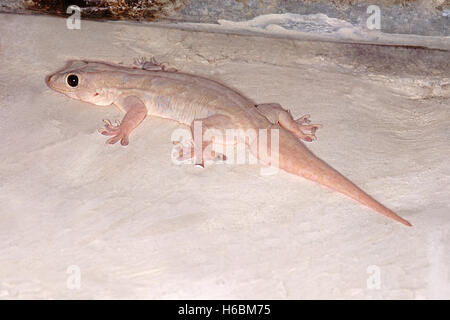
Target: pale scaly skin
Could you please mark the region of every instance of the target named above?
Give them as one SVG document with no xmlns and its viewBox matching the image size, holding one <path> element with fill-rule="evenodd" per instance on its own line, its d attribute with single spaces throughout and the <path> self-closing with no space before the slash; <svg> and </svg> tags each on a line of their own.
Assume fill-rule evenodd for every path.
<svg viewBox="0 0 450 320">
<path fill-rule="evenodd" d="M 180 72 L 158 63 L 153 58 L 149 60 L 142 59 L 134 61 L 137 67 L 128 67 L 93 61 L 70 61 L 65 68 L 47 77 L 47 84 L 53 89 L 70 97 L 100 106 L 115 105 L 125 113 L 123 120 L 115 125 L 105 120 L 105 127 L 100 130 L 102 134 L 112 137 L 106 142 L 113 144 L 120 141 L 123 146 L 129 144 L 129 135 L 148 115 L 171 119 L 193 128 L 194 121 L 201 120 L 202 132 L 208 129 L 222 130 L 229 129 L 267 129 L 269 133 L 274 129 L 279 129 L 279 167 L 286 171 L 316 182 L 348 196 L 378 212 L 407 226 L 412 226 L 409 222 L 375 200 L 308 150 L 300 140 L 311 141 L 315 139 L 315 132 L 321 125 L 310 124 L 308 114 L 295 121 L 289 112 L 276 103 L 258 105 L 237 91 L 211 79 Z M 256 140 L 245 140 L 251 152 L 264 162 L 270 163 L 268 156 L 259 151 Z M 208 141 L 203 134 L 203 140 L 200 147 L 203 151 L 213 141 Z M 183 155 L 179 157 L 190 157 L 193 155 Z"/>
</svg>

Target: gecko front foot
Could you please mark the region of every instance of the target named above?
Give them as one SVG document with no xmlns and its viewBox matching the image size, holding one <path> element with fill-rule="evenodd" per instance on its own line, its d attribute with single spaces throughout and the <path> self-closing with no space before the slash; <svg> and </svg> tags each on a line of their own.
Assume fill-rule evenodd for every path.
<svg viewBox="0 0 450 320">
<path fill-rule="evenodd" d="M 144 57 L 142 57 L 134 59 L 134 65 L 144 70 L 155 71 L 160 71 L 175 72 L 178 70 L 174 68 L 169 67 L 171 68 L 166 67 L 166 65 L 162 63 L 160 63 L 154 58 L 156 57 L 150 57 L 152 58 L 148 59 Z"/>
<path fill-rule="evenodd" d="M 107 131 L 111 132 L 115 132 L 119 130 L 120 126 L 120 121 L 118 120 L 115 121 L 115 124 L 112 124 L 111 120 L 105 119 L 102 121 L 104 122 L 104 126 L 103 128 L 99 128 L 98 131 L 103 134 L 103 132 Z"/>
<path fill-rule="evenodd" d="M 122 129 L 121 124 L 119 120 L 116 120 L 114 125 L 108 120 L 103 120 L 105 124 L 103 128 L 98 129 L 99 133 L 103 135 L 110 136 L 114 136 L 112 137 L 105 142 L 108 144 L 114 144 L 119 141 L 121 141 L 121 145 L 125 146 L 129 144 L 129 132 L 123 128 Z"/>
</svg>

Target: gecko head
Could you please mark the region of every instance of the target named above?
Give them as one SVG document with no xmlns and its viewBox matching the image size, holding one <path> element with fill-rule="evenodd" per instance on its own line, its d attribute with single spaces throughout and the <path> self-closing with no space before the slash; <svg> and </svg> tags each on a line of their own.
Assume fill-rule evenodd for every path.
<svg viewBox="0 0 450 320">
<path fill-rule="evenodd" d="M 79 60 L 68 61 L 68 64 L 61 70 L 50 75 L 45 79 L 50 88 L 71 98 L 101 106 L 113 104 L 114 98 L 111 90 L 108 90 L 104 80 L 99 72 L 91 62 Z"/>
</svg>

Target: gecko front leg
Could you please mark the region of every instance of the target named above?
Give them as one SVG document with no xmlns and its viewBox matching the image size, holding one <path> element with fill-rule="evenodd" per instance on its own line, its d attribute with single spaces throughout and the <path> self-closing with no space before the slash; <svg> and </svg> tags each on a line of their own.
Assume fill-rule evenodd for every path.
<svg viewBox="0 0 450 320">
<path fill-rule="evenodd" d="M 144 103 L 140 99 L 135 96 L 129 96 L 114 103 L 118 106 L 118 107 L 126 112 L 124 117 L 121 122 L 117 123 L 117 124 L 113 126 L 109 120 L 105 120 L 105 126 L 98 131 L 102 134 L 109 136 L 113 136 L 105 142 L 109 144 L 114 144 L 120 140 L 122 146 L 126 146 L 129 142 L 129 136 L 134 129 L 144 120 L 147 114 L 147 109 Z"/>
</svg>

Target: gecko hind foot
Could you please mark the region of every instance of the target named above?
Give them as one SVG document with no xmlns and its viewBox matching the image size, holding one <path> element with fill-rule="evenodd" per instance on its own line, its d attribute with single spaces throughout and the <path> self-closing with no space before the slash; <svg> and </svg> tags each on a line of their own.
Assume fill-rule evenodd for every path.
<svg viewBox="0 0 450 320">
<path fill-rule="evenodd" d="M 322 128 L 322 125 L 320 124 L 313 124 L 309 125 L 298 125 L 298 128 L 301 130 L 309 130 L 313 134 L 320 128 Z"/>
<path fill-rule="evenodd" d="M 317 139 L 315 135 L 316 131 L 323 126 L 321 124 L 299 124 L 297 125 L 298 131 L 294 134 L 300 139 L 309 142 L 311 142 Z M 303 131 L 310 131 L 310 133 L 306 133 Z M 308 122 L 309 123 L 309 120 L 307 120 Z"/>
<path fill-rule="evenodd" d="M 175 159 L 180 162 L 184 162 L 185 161 L 191 163 L 195 162 L 195 164 L 204 167 L 204 163 L 212 161 L 217 162 L 226 161 L 227 157 L 224 154 L 216 152 L 213 149 L 210 153 L 203 151 L 202 157 L 201 161 L 197 161 L 195 155 L 195 147 L 193 142 L 183 143 L 184 142 L 175 141 L 174 144 L 173 154 Z"/>
<path fill-rule="evenodd" d="M 174 146 L 172 150 L 173 156 L 176 161 L 181 162 L 187 161 L 192 162 L 192 161 L 194 157 L 193 144 L 190 142 L 187 143 L 179 141 L 175 141 L 173 142 Z"/>
<path fill-rule="evenodd" d="M 304 141 L 311 142 L 317 139 L 315 135 L 313 134 L 307 134 L 301 133 L 303 134 L 296 134 L 296 135 L 299 139 Z"/>
<path fill-rule="evenodd" d="M 316 140 L 315 131 L 322 126 L 319 124 L 311 124 L 309 113 L 295 120 L 294 119 L 290 111 L 283 108 L 280 104 L 276 103 L 264 103 L 256 106 L 259 111 L 271 122 L 280 124 L 284 128 L 289 131 L 294 135 L 301 140 L 310 142 Z M 310 133 L 306 133 L 303 131 L 310 131 Z"/>
<path fill-rule="evenodd" d="M 301 125 L 306 124 L 308 124 L 312 121 L 308 118 L 310 118 L 310 116 L 311 115 L 307 114 L 295 120 L 294 121 Z"/>
<path fill-rule="evenodd" d="M 315 124 L 311 125 L 298 125 L 297 131 L 293 132 L 299 139 L 304 141 L 311 142 L 317 139 L 316 135 L 315 134 L 316 130 L 321 127 L 321 125 Z M 302 130 L 309 130 L 310 132 L 311 133 L 306 133 Z"/>
</svg>

